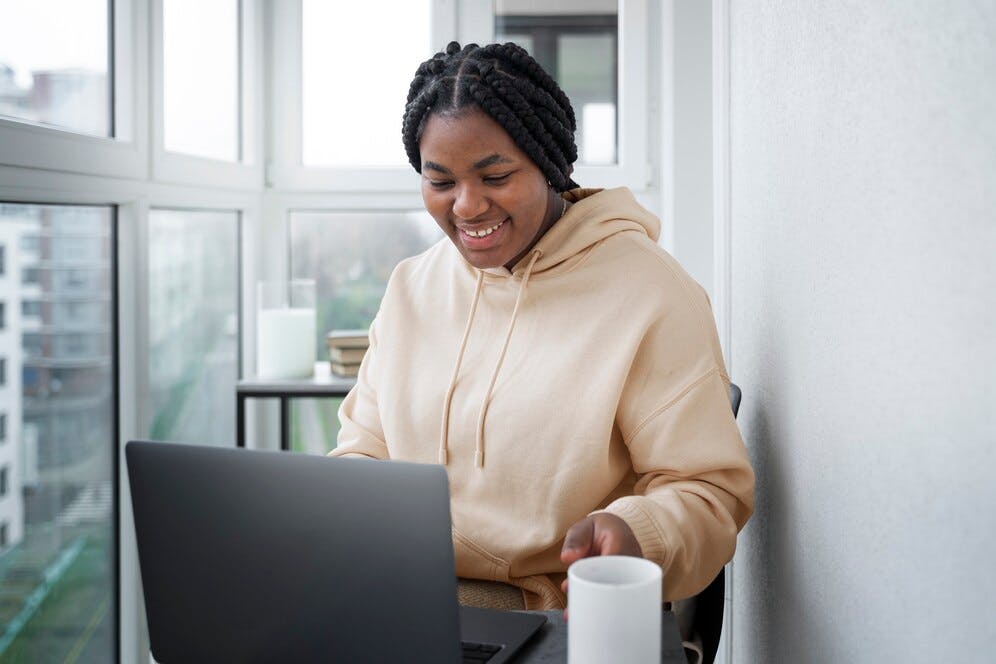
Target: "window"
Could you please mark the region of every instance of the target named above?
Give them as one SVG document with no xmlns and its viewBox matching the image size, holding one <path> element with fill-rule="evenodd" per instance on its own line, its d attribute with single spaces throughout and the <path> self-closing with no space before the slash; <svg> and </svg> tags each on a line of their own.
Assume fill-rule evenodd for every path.
<svg viewBox="0 0 996 664">
<path fill-rule="evenodd" d="M 41 273 L 39 268 L 31 267 L 27 267 L 22 270 L 22 281 L 24 285 L 37 284 L 40 282 L 40 275 Z"/>
<path fill-rule="evenodd" d="M 404 212 L 341 212 L 295 211 L 290 213 L 291 278 L 312 278 L 316 280 L 318 310 L 316 314 L 318 323 L 315 340 L 318 357 L 327 357 L 325 334 L 333 329 L 368 328 L 378 308 L 391 272 L 400 260 L 420 253 L 444 236 L 428 212 L 413 210 Z"/>
<path fill-rule="evenodd" d="M 515 0 L 500 0 L 496 3 L 495 24 L 496 42 L 514 41 L 527 50 L 547 72 L 551 73 L 570 99 L 575 110 L 578 125 L 576 140 L 579 150 L 579 165 L 607 165 L 617 163 L 616 125 L 618 53 L 617 0 L 606 0 L 586 4 L 590 8 L 584 13 L 578 12 L 574 6 L 566 5 L 562 12 L 537 13 L 532 3 Z"/>
<path fill-rule="evenodd" d="M 108 47 L 109 0 L 0 0 L 0 102 L 0 116 L 101 136 L 112 135 L 111 90 L 111 54 Z"/>
<path fill-rule="evenodd" d="M 13 496 L 3 517 L 10 523 L 0 578 L 3 596 L 0 630 L 6 632 L 0 661 L 64 661 L 76 648 L 81 661 L 114 661 L 116 651 L 114 481 L 115 459 L 118 448 L 115 432 L 114 365 L 111 352 L 113 297 L 109 280 L 89 291 L 68 293 L 52 279 L 29 285 L 13 284 L 12 303 L 26 300 L 20 289 L 31 289 L 33 302 L 45 302 L 56 308 L 82 298 L 111 303 L 87 333 L 101 339 L 93 354 L 67 356 L 59 353 L 62 339 L 82 334 L 54 320 L 28 331 L 11 325 L 8 330 L 15 335 L 4 352 L 10 385 L 18 374 L 23 377 L 19 398 L 5 401 L 0 416 L 0 441 L 10 438 L 20 452 L 19 461 L 5 467 L 0 478 L 4 491 Z M 25 234 L 40 238 L 41 246 L 57 246 L 70 241 L 95 268 L 109 274 L 114 270 L 110 252 L 114 215 L 112 206 L 0 204 L 0 236 L 9 237 Z M 7 257 L 12 266 L 58 272 L 79 258 L 26 251 L 15 241 L 6 243 L 13 253 Z M 39 605 L 42 578 L 50 588 Z M 17 622 L 9 621 L 18 614 L 25 618 Z M 72 393 L 79 383 L 86 386 Z M 12 362 L 15 351 L 21 358 Z"/>
<path fill-rule="evenodd" d="M 5 329 L 6 325 L 6 303 L 0 300 L 0 330 Z"/>
<path fill-rule="evenodd" d="M 0 497 L 6 496 L 8 489 L 8 481 L 9 483 L 8 474 L 8 467 L 4 466 L 3 468 L 0 468 Z"/>
<path fill-rule="evenodd" d="M 22 300 L 21 307 L 22 318 L 37 317 L 42 317 L 42 302 L 31 300 Z"/>
<path fill-rule="evenodd" d="M 3 276 L 6 272 L 6 249 L 5 245 L 0 245 L 0 276 Z"/>
<path fill-rule="evenodd" d="M 232 162 L 240 160 L 241 109 L 240 104 L 240 4 L 238 0 L 217 0 L 210 2 L 195 0 L 163 0 L 163 63 L 164 147 L 168 151 Z"/>
<path fill-rule="evenodd" d="M 7 522 L 2 522 L 4 523 L 0 523 L 0 551 L 6 550 L 8 543 L 8 526 Z"/>
<path fill-rule="evenodd" d="M 408 162 L 400 138 L 400 131 L 408 87 L 418 65 L 430 55 L 430 0 L 382 0 L 378 2 L 328 2 L 324 0 L 303 0 L 301 48 L 302 78 L 302 160 L 305 166 L 406 166 Z M 356 26 L 377 26 L 377 36 Z"/>
<path fill-rule="evenodd" d="M 148 321 L 148 388 L 150 396 L 148 434 L 154 440 L 172 440 L 213 444 L 230 444 L 235 438 L 235 383 L 238 377 L 239 339 L 239 268 L 238 251 L 239 213 L 226 211 L 154 209 L 150 213 L 149 221 Z"/>
<path fill-rule="evenodd" d="M 333 329 L 364 329 L 369 327 L 382 299 L 390 273 L 401 260 L 422 252 L 444 236 L 427 212 L 412 210 L 403 212 L 339 212 L 295 211 L 290 213 L 291 278 L 312 278 L 316 280 L 317 300 L 316 358 L 328 359 L 326 334 Z M 291 449 L 320 455 L 333 448 L 338 433 L 338 399 L 292 400 Z"/>
<path fill-rule="evenodd" d="M 7 382 L 7 358 L 0 358 L 0 387 L 5 386 Z"/>
</svg>

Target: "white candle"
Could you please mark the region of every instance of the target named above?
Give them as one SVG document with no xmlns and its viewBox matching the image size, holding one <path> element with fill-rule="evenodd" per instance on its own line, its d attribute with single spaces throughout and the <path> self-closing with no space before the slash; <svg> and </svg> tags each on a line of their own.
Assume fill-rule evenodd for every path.
<svg viewBox="0 0 996 664">
<path fill-rule="evenodd" d="M 282 309 L 261 309 L 258 314 L 258 333 L 257 373 L 259 377 L 270 378 L 286 378 L 309 377 L 313 374 L 316 357 L 315 344 L 316 315 L 314 308 L 286 308 Z"/>
</svg>

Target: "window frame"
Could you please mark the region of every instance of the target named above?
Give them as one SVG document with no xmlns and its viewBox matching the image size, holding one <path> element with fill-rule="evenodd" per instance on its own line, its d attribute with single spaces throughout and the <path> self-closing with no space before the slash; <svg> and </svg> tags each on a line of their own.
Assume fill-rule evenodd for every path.
<svg viewBox="0 0 996 664">
<path fill-rule="evenodd" d="M 151 178 L 158 181 L 181 184 L 199 184 L 207 180 L 222 187 L 257 190 L 262 186 L 264 169 L 262 156 L 264 148 L 263 113 L 263 0 L 237 0 L 239 8 L 239 161 L 232 162 L 168 151 L 165 146 L 163 5 L 169 0 L 150 0 L 151 26 L 152 163 Z"/>
<path fill-rule="evenodd" d="M 92 136 L 28 121 L 0 118 L 0 165 L 89 173 L 123 178 L 146 177 L 149 169 L 148 130 L 147 114 L 142 112 L 148 89 L 145 73 L 148 69 L 148 49 L 144 48 L 147 22 L 146 0 L 108 0 L 108 9 L 111 13 L 110 61 L 112 112 L 112 137 Z"/>
</svg>

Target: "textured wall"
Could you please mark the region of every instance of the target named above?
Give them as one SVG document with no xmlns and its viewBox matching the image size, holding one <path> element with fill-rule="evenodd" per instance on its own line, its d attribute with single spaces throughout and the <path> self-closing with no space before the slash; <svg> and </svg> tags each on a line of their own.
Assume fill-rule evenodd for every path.
<svg viewBox="0 0 996 664">
<path fill-rule="evenodd" d="M 731 127 L 733 311 L 732 374 L 745 387 L 741 422 L 759 477 L 757 514 L 742 536 L 735 571 L 733 650 L 736 662 L 991 662 L 996 655 L 996 127 L 996 3 L 989 1 L 794 2 L 733 0 L 731 10 Z"/>
</svg>

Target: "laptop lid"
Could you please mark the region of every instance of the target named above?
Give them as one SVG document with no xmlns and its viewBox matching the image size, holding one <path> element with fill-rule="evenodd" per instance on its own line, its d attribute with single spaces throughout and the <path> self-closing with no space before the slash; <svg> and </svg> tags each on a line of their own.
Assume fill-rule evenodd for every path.
<svg viewBox="0 0 996 664">
<path fill-rule="evenodd" d="M 450 527 L 448 485 L 444 469 L 438 466 L 310 456 L 287 453 L 135 441 L 125 445 L 152 653 L 160 664 L 187 662 L 271 662 L 460 661 L 459 622 Z"/>
</svg>

